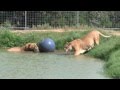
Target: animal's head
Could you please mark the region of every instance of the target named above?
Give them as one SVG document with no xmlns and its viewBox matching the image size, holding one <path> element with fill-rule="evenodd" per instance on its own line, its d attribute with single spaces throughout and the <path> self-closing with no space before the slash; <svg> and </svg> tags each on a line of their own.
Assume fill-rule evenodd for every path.
<svg viewBox="0 0 120 90">
<path fill-rule="evenodd" d="M 36 43 L 29 43 L 24 46 L 24 50 L 27 51 L 39 52 L 39 48 Z"/>
<path fill-rule="evenodd" d="M 39 48 L 37 44 L 34 44 L 32 47 L 34 52 L 39 52 Z"/>
<path fill-rule="evenodd" d="M 65 52 L 67 52 L 67 53 L 72 50 L 72 46 L 70 42 L 67 42 L 64 47 Z"/>
</svg>

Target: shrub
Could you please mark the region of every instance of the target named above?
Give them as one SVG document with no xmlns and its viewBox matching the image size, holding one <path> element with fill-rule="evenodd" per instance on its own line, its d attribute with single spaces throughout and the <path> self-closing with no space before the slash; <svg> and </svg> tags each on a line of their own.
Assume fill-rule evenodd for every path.
<svg viewBox="0 0 120 90">
<path fill-rule="evenodd" d="M 108 62 L 106 62 L 105 67 L 106 73 L 110 76 L 114 78 L 120 78 L 120 49 L 116 50 L 115 52 L 111 53 L 110 57 Z"/>
</svg>

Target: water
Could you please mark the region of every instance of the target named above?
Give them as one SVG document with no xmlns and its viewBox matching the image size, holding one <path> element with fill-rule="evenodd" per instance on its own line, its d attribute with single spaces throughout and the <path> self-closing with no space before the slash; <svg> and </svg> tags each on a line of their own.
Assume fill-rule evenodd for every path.
<svg viewBox="0 0 120 90">
<path fill-rule="evenodd" d="M 3 79 L 107 79 L 109 78 L 105 76 L 103 72 L 103 68 L 104 62 L 100 60 L 84 56 L 85 55 L 81 55 L 76 57 L 72 55 L 65 55 L 64 52 L 43 53 L 34 53 L 30 52 L 26 53 L 16 53 L 4 51 L 0 51 L 0 78 Z"/>
</svg>

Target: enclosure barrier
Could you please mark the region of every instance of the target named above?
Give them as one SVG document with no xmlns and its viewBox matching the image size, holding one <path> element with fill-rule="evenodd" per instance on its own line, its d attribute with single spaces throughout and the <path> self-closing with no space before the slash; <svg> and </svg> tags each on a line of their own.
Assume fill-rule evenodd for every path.
<svg viewBox="0 0 120 90">
<path fill-rule="evenodd" d="M 7 27 L 13 29 L 43 29 L 58 28 L 73 27 L 90 26 L 98 27 L 103 28 L 120 28 L 120 11 L 0 11 L 0 27 Z"/>
</svg>

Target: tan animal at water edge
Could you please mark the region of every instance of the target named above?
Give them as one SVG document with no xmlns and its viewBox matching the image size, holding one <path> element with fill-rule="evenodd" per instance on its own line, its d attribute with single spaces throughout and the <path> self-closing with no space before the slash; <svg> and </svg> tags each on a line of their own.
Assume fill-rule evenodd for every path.
<svg viewBox="0 0 120 90">
<path fill-rule="evenodd" d="M 109 37 L 111 36 L 107 36 L 99 32 L 99 31 L 94 30 L 92 31 L 82 38 L 80 39 L 76 39 L 72 41 L 65 44 L 64 49 L 67 53 L 73 49 L 74 49 L 74 55 L 76 56 L 80 54 L 85 53 L 85 52 L 90 50 L 91 49 L 96 45 L 94 44 L 99 45 L 100 37 L 100 35 L 104 37 Z"/>
<path fill-rule="evenodd" d="M 8 51 L 13 52 L 19 52 L 28 51 L 39 52 L 39 49 L 36 43 L 28 43 L 22 47 L 15 47 L 8 49 Z"/>
</svg>

